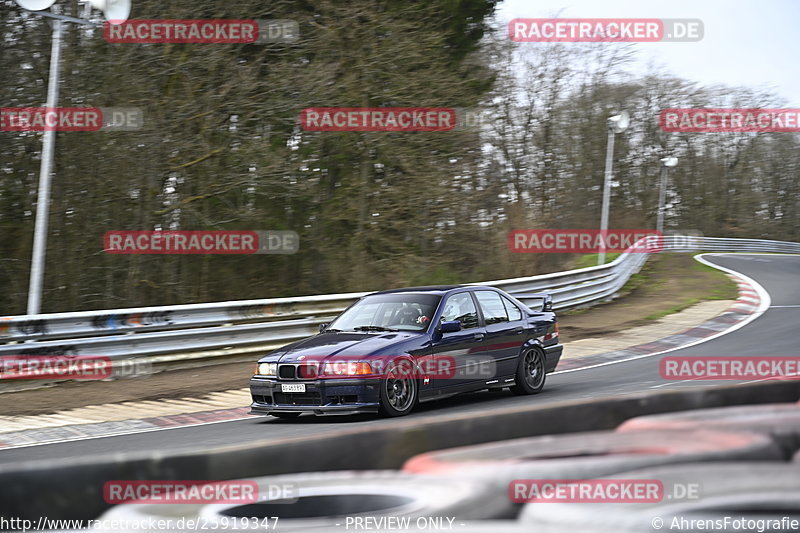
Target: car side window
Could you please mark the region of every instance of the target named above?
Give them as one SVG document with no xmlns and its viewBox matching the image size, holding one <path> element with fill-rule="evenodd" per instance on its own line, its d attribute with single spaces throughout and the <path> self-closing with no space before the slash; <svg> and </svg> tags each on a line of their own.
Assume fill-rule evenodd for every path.
<svg viewBox="0 0 800 533">
<path fill-rule="evenodd" d="M 509 320 L 513 321 L 522 320 L 522 314 L 519 308 L 512 302 L 506 298 L 502 296 L 502 300 L 505 306 Z"/>
<path fill-rule="evenodd" d="M 487 325 L 509 321 L 506 310 L 501 297 L 498 293 L 491 291 L 476 291 L 475 293 L 484 315 L 485 321 Z"/>
<path fill-rule="evenodd" d="M 467 329 L 479 326 L 477 310 L 473 301 L 469 293 L 465 292 L 450 296 L 445 302 L 441 320 L 445 321 L 460 320 L 463 329 Z"/>
</svg>

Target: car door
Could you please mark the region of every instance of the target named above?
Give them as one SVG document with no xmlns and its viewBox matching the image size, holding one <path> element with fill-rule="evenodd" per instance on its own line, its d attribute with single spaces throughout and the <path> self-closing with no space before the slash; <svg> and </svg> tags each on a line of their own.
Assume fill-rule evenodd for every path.
<svg viewBox="0 0 800 533">
<path fill-rule="evenodd" d="M 515 373 L 518 361 L 518 356 L 526 338 L 522 314 L 518 307 L 497 292 L 489 290 L 476 290 L 474 293 L 484 319 L 486 336 L 485 349 L 485 354 L 494 359 L 498 377 L 510 376 Z"/>
<path fill-rule="evenodd" d="M 437 369 L 441 369 L 433 379 L 434 386 L 439 394 L 445 394 L 465 389 L 474 388 L 475 381 L 481 381 L 481 376 L 474 371 L 474 359 L 483 352 L 486 339 L 485 329 L 481 324 L 477 308 L 469 290 L 448 295 L 443 303 L 440 322 L 445 321 L 459 320 L 463 328 L 457 332 L 442 333 L 440 338 L 432 343 L 434 358 Z M 448 370 L 452 366 L 452 371 Z"/>
</svg>

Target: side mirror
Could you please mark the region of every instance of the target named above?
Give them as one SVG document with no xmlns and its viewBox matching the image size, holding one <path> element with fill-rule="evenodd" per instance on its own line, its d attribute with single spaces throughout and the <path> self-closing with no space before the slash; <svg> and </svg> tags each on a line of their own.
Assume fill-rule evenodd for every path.
<svg viewBox="0 0 800 533">
<path fill-rule="evenodd" d="M 553 310 L 552 300 L 547 300 L 543 303 L 542 308 L 542 312 L 552 312 Z"/>
<path fill-rule="evenodd" d="M 457 332 L 461 330 L 462 328 L 461 322 L 458 320 L 451 321 L 445 321 L 441 323 L 440 328 L 441 333 Z"/>
<path fill-rule="evenodd" d="M 325 331 L 330 324 L 328 323 L 322 323 L 320 324 L 319 325 L 319 332 L 321 333 Z"/>
</svg>

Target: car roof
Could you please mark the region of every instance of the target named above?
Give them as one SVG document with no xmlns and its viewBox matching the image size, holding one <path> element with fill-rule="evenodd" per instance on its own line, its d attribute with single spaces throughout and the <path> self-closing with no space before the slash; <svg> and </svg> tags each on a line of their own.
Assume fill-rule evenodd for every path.
<svg viewBox="0 0 800 533">
<path fill-rule="evenodd" d="M 436 285 L 434 286 L 428 286 L 410 287 L 393 289 L 376 292 L 371 294 L 413 293 L 433 293 L 443 295 L 456 289 L 470 288 L 471 289 L 486 289 L 495 290 L 491 287 L 486 286 L 464 285 Z"/>
<path fill-rule="evenodd" d="M 454 289 L 465 287 L 465 285 L 437 285 L 433 286 L 423 286 L 399 288 L 381 291 L 373 293 L 371 294 L 381 294 L 404 293 L 415 293 L 426 292 L 443 294 Z"/>
</svg>

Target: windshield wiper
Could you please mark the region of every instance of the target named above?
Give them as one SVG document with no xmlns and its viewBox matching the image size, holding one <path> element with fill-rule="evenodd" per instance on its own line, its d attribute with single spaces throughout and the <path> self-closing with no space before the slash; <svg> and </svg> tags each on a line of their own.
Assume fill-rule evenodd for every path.
<svg viewBox="0 0 800 533">
<path fill-rule="evenodd" d="M 333 328 L 327 328 L 323 330 L 323 333 L 332 332 L 336 333 L 344 331 L 342 330 L 341 330 Z"/>
<path fill-rule="evenodd" d="M 353 330 L 362 331 L 381 331 L 394 332 L 399 331 L 398 329 L 386 328 L 386 327 L 371 325 L 364 325 L 358 326 L 352 328 Z"/>
</svg>

